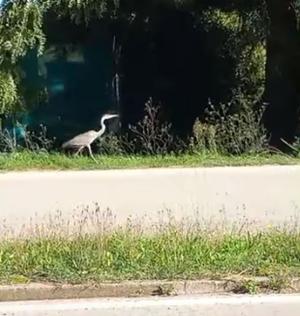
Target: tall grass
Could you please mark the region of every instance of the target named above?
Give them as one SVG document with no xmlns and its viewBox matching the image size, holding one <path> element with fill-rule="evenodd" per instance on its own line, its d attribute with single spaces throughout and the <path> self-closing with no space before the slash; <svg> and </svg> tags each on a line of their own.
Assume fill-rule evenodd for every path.
<svg viewBox="0 0 300 316">
<path fill-rule="evenodd" d="M 175 279 L 192 279 L 209 278 L 216 279 L 233 275 L 247 276 L 292 277 L 300 276 L 300 233 L 298 229 L 270 229 L 263 232 L 243 233 L 236 230 L 230 232 L 219 229 L 210 229 L 206 226 L 198 223 L 187 225 L 182 222 L 169 221 L 163 224 L 156 224 L 151 227 L 151 231 L 146 231 L 132 222 L 122 228 L 115 226 L 113 219 L 108 212 L 108 216 L 101 221 L 99 216 L 95 216 L 94 228 L 93 232 L 82 229 L 63 229 L 69 224 L 59 220 L 59 216 L 47 227 L 38 225 L 30 234 L 0 239 L 0 283 L 15 283 L 35 281 L 43 281 L 65 283 L 84 283 L 104 281 Z M 82 226 L 85 222 L 91 223 L 88 213 L 83 213 L 84 219 L 79 222 L 77 228 Z"/>
</svg>

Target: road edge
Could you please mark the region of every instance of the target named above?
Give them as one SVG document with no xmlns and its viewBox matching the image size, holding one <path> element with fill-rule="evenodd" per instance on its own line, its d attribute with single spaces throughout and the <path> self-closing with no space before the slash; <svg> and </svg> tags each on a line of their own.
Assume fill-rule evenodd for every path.
<svg viewBox="0 0 300 316">
<path fill-rule="evenodd" d="M 0 302 L 17 301 L 27 301 L 77 299 L 106 298 L 123 298 L 142 297 L 165 296 L 192 295 L 211 295 L 231 293 L 238 294 L 277 293 L 291 294 L 300 293 L 300 278 L 290 279 L 292 280 L 282 279 L 283 280 L 268 278 L 241 278 L 237 277 L 223 280 L 205 280 L 183 281 L 129 281 L 117 283 L 106 283 L 77 285 L 40 283 L 35 283 L 15 285 L 6 285 L 0 286 Z"/>
</svg>

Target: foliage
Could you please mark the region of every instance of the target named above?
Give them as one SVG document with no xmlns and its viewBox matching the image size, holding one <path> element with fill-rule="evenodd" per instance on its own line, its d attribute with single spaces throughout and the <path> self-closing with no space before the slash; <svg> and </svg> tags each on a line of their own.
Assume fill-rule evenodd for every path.
<svg viewBox="0 0 300 316">
<path fill-rule="evenodd" d="M 294 142 L 293 144 L 288 143 L 285 139 L 281 139 L 281 140 L 291 151 L 291 153 L 297 157 L 300 157 L 300 138 L 298 137 L 297 137 Z"/>
<path fill-rule="evenodd" d="M 26 130 L 26 127 L 21 125 L 22 124 L 17 124 L 17 127 L 22 129 L 23 133 L 22 132 L 22 137 L 17 137 L 15 130 L 9 131 L 8 129 L 0 130 L 0 152 L 15 153 L 20 151 L 27 150 L 38 153 L 39 152 L 47 152 L 52 151 L 55 139 L 48 138 L 47 134 L 47 130 L 45 126 L 41 125 L 39 132 L 33 132 Z"/>
<path fill-rule="evenodd" d="M 129 154 L 134 153 L 134 145 L 130 140 L 128 136 L 129 135 L 114 135 L 110 133 L 110 134 L 106 135 L 102 138 L 98 140 L 96 145 L 97 149 L 98 152 L 105 155 L 125 155 Z"/>
<path fill-rule="evenodd" d="M 0 108 L 2 113 L 13 111 L 15 102 L 26 102 L 18 85 L 19 81 L 13 69 L 20 59 L 30 50 L 35 49 L 38 54 L 42 54 L 46 41 L 42 26 L 45 14 L 50 10 L 55 11 L 58 17 L 67 16 L 76 23 L 87 23 L 93 19 L 100 19 L 107 16 L 117 19 L 125 16 L 127 23 L 135 16 L 140 14 L 145 17 L 150 14 L 151 8 L 159 5 L 160 1 L 152 1 L 141 4 L 137 1 L 129 0 L 122 2 L 118 0 L 39 0 L 35 1 L 23 0 L 6 0 L 1 10 L 0 27 L 0 70 L 6 73 L 1 76 L 3 80 L 8 81 L 3 86 L 4 94 L 13 96 L 10 98 L 4 97 Z M 233 1 L 230 5 L 225 1 L 205 1 L 201 2 L 190 0 L 172 0 L 170 3 L 199 16 L 206 28 L 222 28 L 227 35 L 227 42 L 230 53 L 241 58 L 239 68 L 249 65 L 250 56 L 247 52 L 258 47 L 265 35 L 266 23 L 263 5 L 256 1 Z M 238 71 L 242 78 L 248 78 L 251 71 L 256 78 L 255 69 L 247 69 L 247 73 Z M 261 83 L 261 72 L 257 80 Z"/>
<path fill-rule="evenodd" d="M 119 7 L 119 0 L 85 0 L 81 1 L 75 0 L 48 0 L 44 2 L 44 6 L 48 9 L 54 10 L 58 15 L 59 17 L 66 16 L 70 16 L 71 20 L 78 24 L 83 22 L 88 24 L 90 20 L 95 19 L 102 19 L 106 12 L 114 15 Z"/>
<path fill-rule="evenodd" d="M 300 157 L 300 137 L 297 137 L 293 145 L 294 152 L 296 156 Z"/>
<path fill-rule="evenodd" d="M 56 11 L 59 17 L 67 15 L 73 20 L 78 23 L 82 20 L 86 21 L 94 15 L 100 18 L 105 11 L 113 4 L 117 5 L 117 1 L 102 1 L 96 0 L 92 1 L 56 0 L 33 1 L 27 0 L 19 0 L 11 1 L 5 1 L 0 11 L 0 85 L 1 83 L 0 94 L 1 99 L 0 108 L 0 114 L 10 113 L 22 108 L 28 107 L 32 104 L 26 104 L 26 98 L 21 86 L 21 82 L 22 72 L 18 66 L 19 61 L 30 51 L 35 50 L 39 56 L 43 53 L 46 41 L 45 35 L 43 31 L 43 22 L 44 16 L 50 9 Z"/>
<path fill-rule="evenodd" d="M 5 113 L 14 109 L 18 99 L 18 95 L 16 83 L 12 74 L 8 72 L 2 71 L 0 71 L 0 114 L 5 114 Z"/>
<path fill-rule="evenodd" d="M 219 150 L 216 140 L 217 135 L 216 127 L 213 125 L 205 122 L 205 123 L 201 122 L 198 118 L 196 120 L 193 127 L 193 135 L 191 138 L 190 148 L 192 152 L 206 152 L 204 151 L 213 152 L 218 152 Z"/>
<path fill-rule="evenodd" d="M 209 30 L 217 26 L 217 27 L 225 29 L 231 32 L 238 32 L 240 28 L 241 24 L 241 20 L 240 17 L 239 12 L 235 11 L 231 12 L 226 12 L 218 8 L 216 9 L 210 8 L 208 9 L 203 11 L 201 17 L 207 30 Z"/>
<path fill-rule="evenodd" d="M 42 30 L 43 16 L 43 10 L 38 2 L 32 1 L 22 1 L 13 1 L 5 6 L 1 13 L 0 26 L 0 32 L 1 36 L 0 43 L 0 62 L 2 65 L 6 63 L 15 64 L 19 58 L 25 56 L 29 49 L 37 48 L 38 53 L 41 54 L 43 50 L 45 42 L 45 38 Z"/>
<path fill-rule="evenodd" d="M 232 104 L 222 105 L 217 109 L 211 104 L 207 123 L 202 123 L 197 119 L 194 125 L 193 137 L 188 142 L 180 139 L 172 134 L 171 124 L 161 121 L 160 114 L 160 108 L 152 104 L 152 98 L 145 104 L 145 115 L 143 119 L 135 125 L 130 125 L 127 134 L 114 135 L 110 133 L 99 139 L 96 143 L 97 152 L 106 155 L 124 155 L 131 154 L 154 155 L 166 155 L 172 153 L 187 153 L 189 149 L 193 152 L 206 152 L 232 154 L 257 153 L 266 149 L 265 136 L 265 132 L 261 125 L 260 118 L 255 111 L 246 104 L 243 110 L 233 114 L 229 113 L 233 108 Z M 15 152 L 25 150 L 36 152 L 43 150 L 47 152 L 53 148 L 54 140 L 47 138 L 47 128 L 42 125 L 39 133 L 28 131 L 25 126 L 17 123 L 15 128 L 10 131 L 6 129 L 0 131 L 0 152 Z M 21 130 L 21 137 L 16 135 L 16 129 Z"/>
<path fill-rule="evenodd" d="M 239 99 L 236 105 L 237 99 L 226 104 L 222 104 L 217 107 L 210 103 L 207 116 L 207 122 L 202 123 L 200 120 L 196 120 L 194 127 L 194 136 L 192 139 L 192 150 L 205 150 L 227 154 L 233 154 L 237 155 L 246 154 L 254 154 L 263 152 L 268 150 L 267 132 L 263 126 L 262 120 L 263 110 L 256 111 L 246 99 Z M 240 110 L 235 111 L 236 107 Z"/>
<path fill-rule="evenodd" d="M 171 124 L 161 121 L 160 116 L 160 107 L 154 106 L 151 99 L 145 104 L 145 115 L 143 119 L 134 126 L 129 126 L 129 130 L 127 134 L 119 135 L 107 134 L 96 142 L 96 147 L 98 152 L 105 155 L 125 155 L 129 154 L 156 155 L 166 155 L 171 153 L 178 154 L 187 153 L 189 150 L 194 153 L 205 152 L 228 154 L 253 154 L 260 153 L 268 150 L 266 132 L 261 121 L 263 111 L 255 111 L 251 106 L 250 102 L 240 97 L 227 104 L 222 104 L 217 107 L 210 103 L 210 107 L 207 116 L 207 121 L 204 123 L 197 119 L 194 125 L 193 132 L 193 136 L 189 141 L 185 141 L 176 137 L 172 133 Z M 0 152 L 14 152 L 26 149 L 34 152 L 43 150 L 47 152 L 53 148 L 53 140 L 48 139 L 46 133 L 47 131 L 45 127 L 41 126 L 41 132 L 38 134 L 27 131 L 26 128 L 19 125 L 23 130 L 23 138 L 17 139 L 15 134 L 6 130 L 0 132 Z"/>
<path fill-rule="evenodd" d="M 0 81 L 1 85 L 0 92 L 1 101 L 0 106 L 0 114 L 3 114 L 16 111 L 16 109 L 20 109 L 20 103 L 24 102 L 20 86 L 21 82 L 22 73 L 17 64 L 19 60 L 27 54 L 29 50 L 36 49 L 38 54 L 42 53 L 45 43 L 45 37 L 42 30 L 43 16 L 43 11 L 37 2 L 33 1 L 19 1 L 6 2 L 0 13 Z"/>
<path fill-rule="evenodd" d="M 54 11 L 58 18 L 68 18 L 75 23 L 88 23 L 97 19 L 104 19 L 111 22 L 122 22 L 118 25 L 126 27 L 135 21 L 143 21 L 144 27 L 149 27 L 150 23 L 155 23 L 155 15 L 162 5 L 168 7 L 177 6 L 178 10 L 183 10 L 189 13 L 196 22 L 195 27 L 205 31 L 208 38 L 215 39 L 210 42 L 212 51 L 216 53 L 224 64 L 229 64 L 232 69 L 232 77 L 222 78 L 229 82 L 232 93 L 217 102 L 226 103 L 239 93 L 249 103 L 246 108 L 242 103 L 235 102 L 225 108 L 234 107 L 235 117 L 227 109 L 223 115 L 229 115 L 227 125 L 240 126 L 245 123 L 244 127 L 254 125 L 253 120 L 257 120 L 262 115 L 254 109 L 254 105 L 261 103 L 266 85 L 266 75 L 267 51 L 266 42 L 269 29 L 269 18 L 266 1 L 252 0 L 235 0 L 231 1 L 221 0 L 206 0 L 202 1 L 190 0 L 173 0 L 167 1 L 151 0 L 147 1 L 137 0 L 39 0 L 35 1 L 25 0 L 5 0 L 0 12 L 0 115 L 5 115 L 29 108 L 38 102 L 40 93 L 30 92 L 31 98 L 23 83 L 25 79 L 20 66 L 23 57 L 29 52 L 34 52 L 38 55 L 42 54 L 47 41 L 43 30 L 44 18 L 49 11 Z M 131 129 L 131 134 L 135 136 L 135 147 L 139 147 L 142 153 L 159 153 L 177 151 L 174 145 L 177 141 L 170 131 L 171 127 L 166 125 L 161 130 L 165 135 L 164 143 L 167 148 L 162 148 L 161 141 L 155 140 L 156 146 L 150 141 L 151 131 L 140 124 L 150 123 L 145 121 Z M 107 153 L 121 153 L 130 151 L 123 146 L 128 141 L 113 136 L 105 139 L 99 149 Z M 225 152 L 236 153 L 260 150 L 259 136 L 250 140 L 257 143 L 253 148 L 245 143 L 241 148 L 226 138 L 232 145 L 226 144 Z M 211 125 L 201 125 L 198 132 L 204 133 L 204 139 L 211 138 L 210 134 L 214 133 Z M 216 141 L 203 141 L 201 145 L 199 137 L 196 141 L 199 147 L 220 148 Z M 249 144 L 249 136 L 236 135 L 236 139 L 244 139 Z M 299 13 L 299 0 L 291 2 Z M 219 134 L 220 126 L 215 127 L 215 138 Z M 126 40 L 126 34 L 119 36 L 120 40 Z M 261 127 L 257 133 L 261 136 Z M 109 148 L 111 142 L 116 145 Z M 240 120 L 239 125 L 235 120 Z M 131 152 L 135 150 L 130 147 Z"/>
<path fill-rule="evenodd" d="M 244 48 L 241 53 L 239 62 L 238 66 L 236 70 L 236 75 L 239 79 L 239 89 L 247 92 L 247 96 L 252 98 L 253 103 L 261 101 L 264 90 L 265 79 L 266 56 L 266 48 L 264 42 L 260 42 L 254 46 L 249 45 Z"/>
<path fill-rule="evenodd" d="M 234 77 L 235 81 L 232 84 L 232 92 L 233 96 L 237 90 L 242 91 L 245 97 L 251 97 L 255 102 L 260 101 L 264 90 L 266 57 L 266 46 L 265 42 L 267 34 L 268 18 L 266 9 L 263 0 L 259 5 L 252 7 L 250 11 L 248 6 L 238 6 L 228 11 L 227 7 L 223 8 L 209 7 L 201 13 L 200 18 L 205 29 L 209 32 L 217 29 L 223 33 L 224 38 L 216 48 L 220 51 L 219 53 L 232 59 L 234 63 L 235 72 Z"/>
<path fill-rule="evenodd" d="M 172 133 L 172 127 L 170 123 L 162 121 L 160 117 L 161 112 L 159 106 L 155 106 L 151 98 L 146 104 L 144 109 L 145 113 L 144 117 L 135 125 L 129 125 L 128 129 L 121 134 L 115 135 L 109 134 L 98 140 L 97 145 L 98 152 L 103 154 L 114 155 L 138 154 L 147 155 L 166 155 L 172 153 L 181 153 L 185 151 L 187 147 L 184 142 L 176 137 Z"/>
<path fill-rule="evenodd" d="M 141 153 L 146 154 L 165 154 L 171 152 L 175 145 L 175 141 L 172 135 L 171 130 L 171 124 L 166 122 L 161 122 L 159 117 L 160 113 L 160 108 L 153 105 L 151 98 L 146 104 L 145 109 L 145 115 L 142 121 L 141 121 L 135 126 L 129 126 L 130 131 L 133 136 L 133 141 L 136 147 Z"/>
</svg>

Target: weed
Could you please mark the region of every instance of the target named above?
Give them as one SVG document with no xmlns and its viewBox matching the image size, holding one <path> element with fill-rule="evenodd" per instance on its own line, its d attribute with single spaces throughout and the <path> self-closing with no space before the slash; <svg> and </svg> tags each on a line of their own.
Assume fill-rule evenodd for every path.
<svg viewBox="0 0 300 316">
<path fill-rule="evenodd" d="M 238 282 L 233 290 L 234 293 L 239 294 L 258 294 L 260 291 L 260 282 L 254 281 L 256 280 L 245 280 Z"/>
<path fill-rule="evenodd" d="M 103 137 L 96 142 L 97 150 L 97 152 L 106 155 L 126 155 L 134 152 L 134 144 L 129 140 L 128 135 L 118 135 L 108 134 Z"/>
<path fill-rule="evenodd" d="M 192 152 L 206 152 L 204 151 L 213 152 L 218 152 L 218 146 L 216 140 L 216 135 L 217 133 L 216 128 L 214 125 L 206 123 L 202 123 L 199 119 L 196 119 L 196 120 L 193 127 L 193 135 L 191 138 L 190 147 Z"/>
<path fill-rule="evenodd" d="M 141 154 L 156 155 L 161 155 L 169 153 L 174 149 L 175 145 L 175 141 L 174 137 L 171 132 L 171 124 L 166 122 L 161 122 L 159 118 L 160 112 L 160 107 L 153 105 L 152 98 L 145 104 L 145 115 L 142 121 L 138 122 L 137 126 L 129 126 L 129 130 L 133 136 L 133 140 L 135 147 Z"/>
<path fill-rule="evenodd" d="M 154 291 L 152 295 L 155 296 L 171 296 L 174 290 L 174 288 L 172 284 L 166 284 L 162 285 L 159 285 L 156 291 Z"/>
<path fill-rule="evenodd" d="M 53 149 L 55 139 L 48 138 L 47 133 L 47 129 L 44 125 L 40 125 L 40 131 L 36 132 L 28 131 L 25 126 L 18 124 L 18 127 L 22 129 L 22 133 L 21 137 L 17 137 L 15 130 L 9 131 L 8 129 L 0 130 L 0 152 L 14 153 L 19 152 L 23 150 L 34 152 L 48 152 Z"/>
<path fill-rule="evenodd" d="M 293 144 L 288 143 L 288 142 L 283 139 L 280 140 L 291 150 L 294 155 L 294 156 L 299 157 L 300 157 L 300 138 L 296 138 Z"/>
<path fill-rule="evenodd" d="M 276 275 L 271 276 L 264 286 L 267 289 L 272 292 L 280 293 L 282 290 L 287 289 L 291 287 L 290 283 L 290 279 L 286 276 L 282 275 L 278 275 L 274 274 Z"/>
<path fill-rule="evenodd" d="M 268 142 L 266 130 L 264 128 L 262 122 L 263 110 L 259 111 L 255 111 L 248 103 L 239 104 L 239 111 L 235 111 L 236 104 L 233 102 L 222 104 L 218 107 L 215 107 L 211 102 L 209 105 L 208 114 L 207 118 L 209 125 L 201 125 L 207 128 L 203 130 L 207 133 L 205 133 L 205 142 L 207 149 L 212 149 L 225 154 L 233 154 L 237 155 L 246 154 L 255 154 L 267 151 L 268 147 Z"/>
</svg>

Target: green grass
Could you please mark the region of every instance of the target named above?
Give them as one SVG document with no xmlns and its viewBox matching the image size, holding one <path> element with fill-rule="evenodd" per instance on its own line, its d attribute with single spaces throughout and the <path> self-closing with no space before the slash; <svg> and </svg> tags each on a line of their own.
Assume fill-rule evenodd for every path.
<svg viewBox="0 0 300 316">
<path fill-rule="evenodd" d="M 240 166 L 267 165 L 276 164 L 283 165 L 300 164 L 300 158 L 296 158 L 283 155 L 263 155 L 235 156 L 227 156 L 211 153 L 205 153 L 190 155 L 183 155 L 175 156 L 175 155 L 161 156 L 96 156 L 98 163 L 95 163 L 90 157 L 75 157 L 52 153 L 54 154 L 22 152 L 23 153 L 5 154 L 0 154 L 0 170 L 4 171 L 17 170 L 83 170 L 106 169 L 138 168 L 163 167 L 190 167 L 203 166 L 207 167 L 220 166 Z"/>
<path fill-rule="evenodd" d="M 283 278 L 300 276 L 300 233 L 292 232 L 275 231 L 249 235 L 217 234 L 209 235 L 199 231 L 185 233 L 170 228 L 163 233 L 151 235 L 141 234 L 131 231 L 116 231 L 104 234 L 90 236 L 86 235 L 71 238 L 63 237 L 47 237 L 31 238 L 27 240 L 0 240 L 0 283 L 36 282 L 83 283 L 105 281 L 138 280 L 189 279 L 211 278 L 215 279 L 239 274 L 241 276 L 268 276 L 274 279 L 279 276 Z"/>
</svg>

